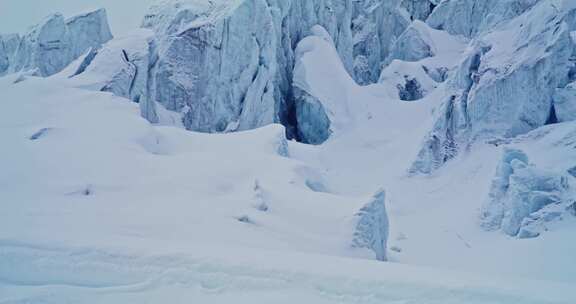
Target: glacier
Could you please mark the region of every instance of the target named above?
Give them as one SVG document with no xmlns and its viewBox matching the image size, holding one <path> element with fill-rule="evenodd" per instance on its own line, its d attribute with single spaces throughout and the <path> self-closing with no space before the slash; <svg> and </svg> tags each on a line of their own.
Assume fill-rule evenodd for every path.
<svg viewBox="0 0 576 304">
<path fill-rule="evenodd" d="M 298 129 L 302 126 L 328 123 L 308 120 L 298 121 L 298 108 L 296 100 L 301 98 L 301 89 L 292 87 L 292 80 L 297 57 L 295 50 L 298 43 L 309 34 L 313 26 L 320 25 L 328 32 L 347 71 L 360 83 L 366 84 L 376 82 L 380 76 L 381 65 L 389 55 L 392 42 L 402 34 L 412 18 L 425 18 L 431 7 L 427 0 L 415 4 L 404 1 L 309 1 L 295 0 L 278 2 L 250 0 L 242 1 L 223 0 L 210 2 L 174 0 L 161 3 L 152 7 L 144 19 L 143 27 L 154 31 L 156 48 L 150 53 L 156 59 L 147 67 L 150 80 L 145 94 L 149 104 L 158 103 L 171 112 L 181 113 L 183 124 L 187 129 L 209 133 L 247 130 L 274 123 L 281 123 L 286 126 L 289 137 L 312 143 L 321 143 L 327 139 L 327 134 L 311 139 L 301 135 L 309 131 Z M 155 122 L 154 114 L 150 112 L 145 116 Z M 129 89 L 123 87 L 121 94 Z"/>
<path fill-rule="evenodd" d="M 500 229 L 508 235 L 523 238 L 537 237 L 544 232 L 546 224 L 567 215 L 576 202 L 573 187 L 569 183 L 569 175 L 543 171 L 530 164 L 526 154 L 518 150 L 506 150 L 491 189 L 489 202 L 482 213 L 482 223 L 485 228 L 491 230 Z"/>
<path fill-rule="evenodd" d="M 426 22 L 434 28 L 445 30 L 450 33 L 456 35 L 461 35 L 472 38 L 480 33 L 488 31 L 522 14 L 537 4 L 540 0 L 489 0 L 485 1 L 465 0 L 459 1 L 440 1 L 436 9 L 432 12 Z"/>
<path fill-rule="evenodd" d="M 576 135 L 574 121 L 547 126 L 533 131 L 521 136 L 501 143 L 503 147 L 502 157 L 496 171 L 487 200 L 481 211 L 481 226 L 488 231 L 499 230 L 511 236 L 522 238 L 532 238 L 540 236 L 557 222 L 573 217 L 573 209 L 576 202 L 576 192 L 574 176 L 570 174 L 576 157 L 573 152 L 573 145 Z"/>
<path fill-rule="evenodd" d="M 576 243 L 572 242 L 576 219 L 576 1 L 566 0 L 161 0 L 151 7 L 138 28 L 112 38 L 103 8 L 67 19 L 55 13 L 25 34 L 0 34 L 0 137 L 3 141 L 0 165 L 0 303 L 136 303 L 147 302 L 264 303 L 385 303 L 574 303 Z"/>
<path fill-rule="evenodd" d="M 39 24 L 33 27 L 22 37 L 12 35 L 1 39 L 3 46 L 0 50 L 0 59 L 4 48 L 6 63 L 0 66 L 0 75 L 10 72 L 11 73 L 23 71 L 31 72 L 40 76 L 50 76 L 61 71 L 76 59 L 91 49 L 96 49 L 113 38 L 108 24 L 105 10 L 101 9 L 65 19 L 62 14 L 54 14 L 47 17 Z"/>
<path fill-rule="evenodd" d="M 449 80 L 449 90 L 432 131 L 425 140 L 420 155 L 410 172 L 429 173 L 455 157 L 459 150 L 465 150 L 475 141 L 496 138 L 508 138 L 523 134 L 554 121 L 548 119 L 555 113 L 554 95 L 571 82 L 573 64 L 571 60 L 574 44 L 570 37 L 571 29 L 568 19 L 573 10 L 559 10 L 554 1 L 539 1 L 533 5 L 519 6 L 524 13 L 506 22 L 498 22 L 492 31 L 473 30 L 480 34 L 471 41 L 469 51 Z M 504 11 L 508 12 L 517 7 L 514 1 L 501 1 L 502 5 L 508 5 Z M 446 20 L 457 22 L 455 18 Z"/>
</svg>

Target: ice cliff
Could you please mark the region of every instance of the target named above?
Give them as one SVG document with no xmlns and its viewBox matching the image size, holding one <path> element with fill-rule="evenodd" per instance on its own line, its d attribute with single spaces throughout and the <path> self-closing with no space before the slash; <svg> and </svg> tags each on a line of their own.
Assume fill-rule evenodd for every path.
<svg viewBox="0 0 576 304">
<path fill-rule="evenodd" d="M 347 73 L 360 85 L 381 82 L 393 83 L 399 99 L 407 101 L 422 100 L 438 87 L 446 90 L 443 106 L 435 111 L 436 121 L 427 137 L 423 139 L 421 151 L 410 172 L 429 174 L 479 139 L 513 137 L 549 123 L 572 120 L 575 52 L 573 31 L 576 27 L 576 12 L 569 2 L 558 0 L 516 0 L 494 1 L 454 0 L 444 1 L 428 0 L 406 1 L 361 0 L 271 1 L 257 0 L 168 0 L 154 5 L 144 18 L 143 25 L 151 34 L 134 43 L 112 42 L 102 49 L 100 45 L 111 38 L 103 9 L 66 20 L 60 15 L 53 15 L 23 37 L 3 36 L 0 45 L 0 73 L 37 69 L 40 75 L 51 75 L 61 70 L 73 60 L 91 50 L 72 77 L 95 78 L 84 74 L 103 69 L 92 66 L 106 62 L 117 62 L 118 71 L 106 71 L 106 77 L 99 76 L 100 90 L 109 91 L 141 103 L 142 116 L 155 123 L 168 119 L 190 130 L 212 133 L 246 130 L 274 123 L 283 123 L 289 136 L 304 142 L 318 144 L 329 138 L 337 121 L 347 119 L 332 111 L 335 107 L 309 93 L 315 89 L 294 81 L 302 70 L 297 45 L 315 34 L 310 30 L 316 26 L 324 29 Z"/>
<path fill-rule="evenodd" d="M 416 173 L 430 173 L 479 140 L 515 137 L 545 125 L 558 122 L 558 117 L 569 121 L 572 102 L 569 97 L 571 93 L 569 83 L 574 80 L 574 66 L 573 55 L 575 46 L 571 36 L 574 26 L 572 19 L 574 8 L 560 1 L 545 0 L 541 1 L 497 1 L 488 7 L 490 0 L 475 6 L 476 1 L 444 1 L 434 11 L 428 20 L 429 25 L 472 37 L 467 51 L 458 67 L 451 74 L 444 103 L 437 111 L 437 119 L 433 129 L 425 140 L 420 154 L 410 172 Z M 437 17 L 443 20 L 440 25 Z"/>
<path fill-rule="evenodd" d="M 153 7 L 143 23 L 145 27 L 154 29 L 159 42 L 159 59 L 156 67 L 155 80 L 156 86 L 150 94 L 169 110 L 183 113 L 185 125 L 188 129 L 207 132 L 218 132 L 250 129 L 275 122 L 280 122 L 287 126 L 291 136 L 299 137 L 299 126 L 324 124 L 320 122 L 298 120 L 298 109 L 295 101 L 301 93 L 299 89 L 293 89 L 291 81 L 296 58 L 295 49 L 298 42 L 309 34 L 314 25 L 321 25 L 332 38 L 342 61 L 347 70 L 363 83 L 374 82 L 378 77 L 381 63 L 387 54 L 386 50 L 392 37 L 400 34 L 409 23 L 407 10 L 401 14 L 397 3 L 391 4 L 387 1 L 334 1 L 330 0 L 308 1 L 299 0 L 281 1 L 261 1 L 257 0 L 231 1 L 220 1 L 205 3 L 194 1 L 172 1 Z M 318 143 L 326 139 L 326 134 L 313 139 L 301 137 L 303 141 Z M 309 119 L 325 120 L 324 114 Z"/>
<path fill-rule="evenodd" d="M 150 56 L 155 58 L 148 67 L 149 85 L 146 90 L 147 99 L 181 115 L 183 124 L 187 129 L 204 132 L 227 132 L 251 129 L 273 123 L 281 123 L 286 126 L 289 136 L 309 143 L 321 143 L 328 137 L 327 133 L 311 138 L 305 136 L 307 125 L 325 124 L 327 113 L 316 111 L 318 115 L 312 116 L 298 114 L 297 100 L 301 99 L 301 88 L 292 87 L 293 75 L 297 57 L 296 46 L 302 39 L 311 34 L 310 29 L 316 25 L 323 27 L 331 38 L 345 68 L 360 84 L 375 83 L 380 75 L 381 65 L 389 55 L 392 43 L 401 35 L 413 19 L 425 19 L 436 4 L 427 0 L 415 1 L 389 1 L 367 0 L 362 1 L 306 0 L 273 1 L 253 0 L 222 0 L 214 1 L 174 0 L 160 2 L 152 7 L 143 22 L 143 27 L 153 31 L 156 46 Z M 144 110 L 146 117 L 153 121 L 155 115 Z M 118 91 L 124 92 L 129 89 L 116 86 Z"/>
<path fill-rule="evenodd" d="M 101 9 L 65 19 L 61 14 L 54 14 L 46 18 L 39 24 L 33 27 L 24 36 L 10 35 L 0 37 L 0 75 L 12 72 L 26 71 L 41 76 L 49 76 L 59 72 L 80 56 L 91 49 L 96 49 L 113 38 L 109 28 L 105 10 Z"/>
</svg>

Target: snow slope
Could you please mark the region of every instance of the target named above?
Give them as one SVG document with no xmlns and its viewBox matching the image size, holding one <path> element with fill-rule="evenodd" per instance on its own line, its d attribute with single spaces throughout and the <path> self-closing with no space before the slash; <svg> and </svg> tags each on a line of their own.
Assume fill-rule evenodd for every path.
<svg viewBox="0 0 576 304">
<path fill-rule="evenodd" d="M 193 133 L 174 127 L 153 126 L 140 117 L 136 105 L 125 99 L 106 93 L 71 88 L 68 78 L 58 76 L 46 79 L 30 77 L 14 84 L 15 76 L 0 79 L 3 107 L 0 130 L 3 141 L 0 182 L 0 250 L 0 303 L 14 303 L 71 301 L 77 303 L 117 303 L 202 300 L 206 303 L 226 303 L 230 301 L 265 303 L 291 296 L 283 301 L 367 303 L 570 303 L 575 299 L 571 290 L 575 268 L 570 255 L 557 249 L 566 238 L 560 231 L 527 243 L 513 242 L 500 235 L 482 232 L 473 221 L 483 189 L 476 184 L 493 173 L 490 156 L 496 164 L 498 153 L 485 148 L 445 176 L 409 180 L 403 173 L 409 157 L 402 153 L 407 145 L 418 145 L 402 132 L 365 132 L 369 129 L 398 130 L 401 115 L 429 112 L 429 105 L 382 101 L 378 87 L 355 88 L 365 102 L 371 103 L 373 119 L 348 129 L 323 146 L 315 147 L 285 141 L 283 128 L 276 126 L 234 134 L 212 135 Z M 361 259 L 374 257 L 369 251 L 351 249 L 354 215 L 377 187 L 385 184 L 389 194 L 392 245 L 402 252 L 390 251 L 391 264 Z M 461 191 L 453 192 L 448 183 L 458 178 Z M 409 123 L 405 122 L 405 132 L 425 132 Z M 574 252 L 573 245 L 565 244 L 565 251 Z M 474 156 L 482 159 L 486 165 L 474 161 Z"/>
<path fill-rule="evenodd" d="M 47 303 L 294 303 L 519 303 L 576 303 L 576 243 L 571 242 L 576 225 L 576 188 L 576 122 L 552 123 L 511 138 L 468 141 L 463 149 L 423 176 L 410 170 L 428 143 L 426 139 L 445 117 L 448 98 L 462 79 L 475 80 L 467 72 L 479 44 L 474 38 L 454 36 L 415 20 L 391 48 L 392 59 L 385 64 L 378 84 L 357 85 L 328 30 L 318 25 L 296 46 L 291 86 L 297 89 L 294 99 L 298 120 L 309 124 L 297 131 L 322 145 L 309 145 L 287 140 L 285 127 L 275 124 L 236 133 L 203 134 L 184 130 L 180 115 L 157 104 L 153 96 L 139 95 L 148 89 L 149 77 L 139 72 L 150 69 L 154 47 L 151 30 L 141 30 L 113 40 L 100 49 L 86 53 L 60 73 L 47 78 L 10 74 L 0 80 L 0 304 Z M 555 8 L 544 4 L 557 2 L 569 7 L 569 1 L 543 0 L 542 11 L 531 11 L 527 1 L 514 21 L 494 20 L 500 27 L 482 37 L 498 42 L 519 28 L 535 41 L 556 42 L 537 33 L 565 36 L 567 23 L 554 23 L 562 32 L 541 24 L 539 12 L 556 21 Z M 185 0 L 205 18 L 195 19 L 202 24 L 179 24 L 189 30 L 230 13 L 223 4 L 241 1 L 219 0 L 203 7 L 198 0 Z M 485 66 L 500 68 L 498 59 L 530 61 L 527 50 L 521 58 L 504 46 L 487 51 Z M 522 196 L 562 198 L 562 202 L 548 201 L 537 210 L 526 208 Z M 534 228 L 530 239 L 518 239 L 516 229 Z M 570 87 L 558 89 L 570 104 Z M 453 8 L 444 0 L 439 7 L 451 15 Z M 466 34 L 483 33 L 483 23 Z M 562 49 L 573 46 L 566 40 L 560 40 Z M 314 138 L 324 131 L 325 138 Z"/>
<path fill-rule="evenodd" d="M 336 76 L 337 70 L 329 67 L 339 66 L 329 50 L 329 43 L 322 39 L 303 40 L 306 45 L 315 42 L 316 46 L 306 48 L 316 50 L 306 53 L 308 60 L 305 74 L 309 76 L 308 86 L 315 88 L 309 91 L 323 101 L 329 113 L 339 113 L 330 109 L 336 97 L 340 105 L 347 105 L 349 111 L 340 117 L 348 118 L 347 124 L 340 124 L 326 144 L 313 148 L 294 144 L 293 155 L 325 172 L 327 188 L 344 195 L 361 195 L 383 186 L 387 189 L 389 212 L 391 216 L 391 259 L 403 263 L 449 268 L 481 273 L 518 275 L 541 279 L 559 280 L 573 282 L 576 277 L 576 246 L 567 242 L 576 224 L 575 217 L 568 217 L 567 221 L 550 225 L 548 232 L 537 240 L 517 241 L 496 233 L 488 233 L 479 226 L 481 210 L 488 197 L 491 183 L 506 145 L 478 142 L 465 153 L 433 175 L 425 176 L 410 176 L 408 170 L 414 160 L 422 139 L 434 123 L 432 113 L 440 107 L 448 84 L 441 83 L 419 102 L 406 102 L 398 99 L 395 87 L 386 82 L 365 87 L 358 86 L 349 78 Z M 570 139 L 559 141 L 576 128 L 574 122 L 548 127 L 560 134 L 548 139 L 546 144 L 534 143 L 530 136 L 523 143 L 528 146 L 537 145 L 540 150 L 532 154 L 539 159 L 538 166 L 550 166 L 562 158 L 564 167 L 555 165 L 556 170 L 569 168 L 568 164 L 576 162 Z M 554 155 L 548 151 L 555 138 L 565 148 L 556 148 Z M 334 83 L 341 93 L 331 93 L 330 88 Z M 435 64 L 446 63 L 446 58 L 439 56 Z M 386 69 L 396 68 L 393 64 Z"/>
</svg>

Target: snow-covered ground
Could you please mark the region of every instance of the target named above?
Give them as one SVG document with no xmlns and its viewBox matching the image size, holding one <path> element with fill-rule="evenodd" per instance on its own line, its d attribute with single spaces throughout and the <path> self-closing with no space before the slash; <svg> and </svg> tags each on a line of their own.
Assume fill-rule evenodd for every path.
<svg viewBox="0 0 576 304">
<path fill-rule="evenodd" d="M 316 40 L 317 45 L 314 51 L 307 53 L 309 85 L 315 89 L 314 95 L 351 109 L 339 117 L 351 117 L 344 126 L 336 124 L 335 134 L 326 144 L 315 148 L 293 145 L 294 156 L 310 164 L 315 164 L 318 171 L 324 172 L 327 189 L 342 195 L 363 195 L 383 186 L 388 192 L 388 208 L 391 215 L 391 238 L 390 243 L 392 260 L 402 263 L 432 266 L 499 275 L 509 275 L 572 282 L 576 279 L 576 244 L 567 241 L 576 225 L 574 217 L 563 223 L 552 224 L 548 233 L 535 240 L 515 240 L 503 235 L 482 230 L 479 225 L 481 208 L 487 199 L 491 184 L 505 147 L 487 143 L 478 143 L 466 153 L 431 176 L 410 176 L 408 172 L 423 138 L 433 124 L 431 113 L 444 95 L 445 84 L 441 84 L 429 95 L 419 102 L 403 102 L 394 97 L 395 87 L 386 82 L 365 87 L 358 86 L 349 78 L 338 78 L 338 70 L 330 67 L 339 67 L 338 59 L 323 40 Z M 559 131 L 547 139 L 548 143 L 540 143 L 531 138 L 536 136 L 529 135 L 519 143 L 544 166 L 564 165 L 576 162 L 576 157 L 568 147 L 552 149 L 552 142 L 558 141 L 558 146 L 576 127 L 572 122 L 547 128 Z M 446 58 L 425 59 L 442 64 L 446 64 Z M 330 87 L 336 87 L 345 93 L 332 93 Z M 387 69 L 396 69 L 394 64 Z M 329 112 L 331 104 L 327 101 Z"/>
<path fill-rule="evenodd" d="M 317 146 L 287 140 L 283 126 L 273 124 L 253 130 L 233 133 L 207 134 L 183 130 L 180 113 L 169 112 L 149 97 L 146 104 L 156 106 L 159 124 L 149 124 L 138 104 L 117 95 L 132 97 L 135 82 L 139 94 L 147 90 L 148 81 L 139 79 L 148 64 L 152 31 L 140 30 L 108 42 L 91 60 L 83 60 L 87 53 L 58 74 L 45 78 L 13 73 L 0 79 L 0 304 L 49 303 L 367 303 L 421 304 L 438 303 L 543 303 L 576 304 L 576 242 L 572 242 L 576 224 L 576 217 L 559 214 L 537 223 L 542 233 L 535 238 L 521 239 L 504 234 L 499 222 L 494 232 L 485 229 L 486 212 L 500 208 L 489 204 L 492 196 L 501 195 L 502 204 L 514 203 L 515 195 L 572 195 L 576 175 L 565 170 L 576 165 L 576 122 L 554 123 L 513 138 L 472 142 L 428 175 L 413 174 L 412 168 L 454 87 L 446 78 L 463 64 L 474 51 L 474 41 L 431 28 L 416 20 L 399 40 L 402 48 L 394 49 L 378 83 L 361 87 L 350 77 L 328 32 L 318 25 L 296 47 L 293 85 L 302 91 L 302 102 L 319 102 L 329 121 L 329 140 Z M 385 252 L 375 252 L 381 247 L 356 248 L 365 221 L 375 232 L 362 240 L 389 246 Z M 487 36 L 497 42 L 515 29 L 512 22 L 504 32 L 494 31 Z M 386 206 L 373 215 L 367 206 L 383 196 Z M 546 178 L 550 176 L 550 191 L 539 191 L 538 178 Z M 495 48 L 513 62 L 526 58 Z M 518 182 L 498 194 L 493 190 L 507 182 Z M 566 191 L 557 194 L 555 180 L 560 180 Z M 308 112 L 312 131 L 317 116 Z M 515 152 L 524 162 L 506 158 Z"/>
<path fill-rule="evenodd" d="M 369 118 L 334 136 L 327 144 L 316 147 L 285 141 L 283 128 L 275 125 L 252 131 L 231 134 L 211 135 L 190 132 L 174 127 L 153 126 L 141 118 L 136 104 L 111 94 L 74 88 L 66 77 L 58 75 L 46 79 L 30 77 L 16 83 L 17 75 L 1 78 L 2 108 L 0 123 L 2 146 L 0 185 L 0 303 L 91 303 L 96 302 L 115 303 L 201 300 L 206 303 L 285 301 L 367 303 L 570 303 L 576 298 L 570 289 L 576 276 L 575 244 L 568 241 L 570 229 L 557 229 L 537 239 L 518 241 L 500 234 L 481 231 L 478 224 L 478 214 L 501 153 L 489 144 L 456 161 L 432 177 L 407 177 L 406 166 L 413 158 L 405 147 L 416 147 L 418 135 L 426 131 L 428 103 L 385 102 L 377 85 L 365 88 L 355 87 L 356 97 L 370 108 Z M 390 263 L 373 262 L 371 253 L 349 249 L 353 230 L 352 216 L 380 186 L 387 190 L 391 222 Z"/>
</svg>

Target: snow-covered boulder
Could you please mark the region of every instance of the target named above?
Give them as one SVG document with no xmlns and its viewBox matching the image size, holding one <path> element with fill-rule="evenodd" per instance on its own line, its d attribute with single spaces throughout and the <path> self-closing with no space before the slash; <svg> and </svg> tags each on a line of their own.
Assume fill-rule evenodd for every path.
<svg viewBox="0 0 576 304">
<path fill-rule="evenodd" d="M 362 208 L 360 210 L 355 216 L 356 226 L 352 243 L 353 248 L 360 248 L 372 250 L 379 261 L 387 261 L 387 245 L 389 233 L 389 222 L 386 207 L 386 194 L 384 190 L 380 190 L 372 197 L 371 201 Z"/>
<path fill-rule="evenodd" d="M 61 14 L 54 14 L 44 19 L 44 21 L 32 28 L 21 40 L 17 49 L 14 54 L 9 67 L 9 72 L 30 71 L 35 71 L 38 76 L 49 76 L 59 72 L 80 56 L 91 49 L 96 49 L 112 38 L 104 9 L 95 11 L 76 16 L 66 20 Z"/>
<path fill-rule="evenodd" d="M 506 149 L 492 184 L 487 204 L 483 208 L 481 219 L 483 228 L 490 230 L 501 230 L 508 235 L 523 238 L 538 237 L 546 228 L 545 224 L 559 219 L 572 208 L 576 200 L 574 193 L 569 184 L 569 176 L 541 169 L 530 163 L 528 157 L 524 152 L 514 149 Z"/>
</svg>

